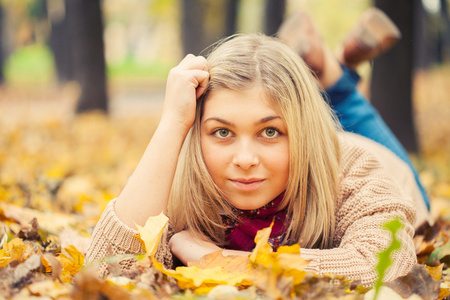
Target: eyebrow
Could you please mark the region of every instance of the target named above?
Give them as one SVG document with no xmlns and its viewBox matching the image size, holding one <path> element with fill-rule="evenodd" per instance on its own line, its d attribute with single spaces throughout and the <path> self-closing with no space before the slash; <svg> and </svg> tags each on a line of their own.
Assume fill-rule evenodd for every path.
<svg viewBox="0 0 450 300">
<path fill-rule="evenodd" d="M 204 123 L 214 120 L 218 122 L 222 123 L 229 126 L 235 126 L 235 124 L 226 120 L 220 118 L 214 117 L 213 117 L 205 120 Z M 269 117 L 265 117 L 256 122 L 255 125 L 263 124 L 275 119 L 281 119 L 281 117 L 279 116 L 267 116 Z"/>
</svg>

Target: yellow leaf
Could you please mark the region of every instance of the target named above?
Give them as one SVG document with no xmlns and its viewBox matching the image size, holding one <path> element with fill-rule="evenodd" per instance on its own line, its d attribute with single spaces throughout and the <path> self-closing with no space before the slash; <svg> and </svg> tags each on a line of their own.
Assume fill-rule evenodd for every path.
<svg viewBox="0 0 450 300">
<path fill-rule="evenodd" d="M 204 288 L 207 287 L 212 288 L 217 285 L 234 285 L 238 286 L 248 279 L 248 274 L 240 272 L 228 272 L 219 266 L 211 268 L 202 269 L 196 266 L 186 267 L 177 267 L 176 270 L 168 270 L 154 258 L 152 257 L 154 267 L 167 275 L 172 277 L 177 280 L 178 284 L 181 289 L 194 289 L 202 288 L 197 291 L 202 293 L 209 290 Z"/>
<path fill-rule="evenodd" d="M 62 253 L 57 257 L 62 266 L 63 271 L 63 275 L 67 275 L 68 272 L 71 276 L 72 276 L 76 275 L 80 269 L 81 269 L 84 264 L 84 258 L 82 254 L 73 246 L 69 246 L 64 248 L 71 257 L 69 257 Z"/>
<path fill-rule="evenodd" d="M 260 264 L 266 267 L 273 262 L 270 254 L 274 251 L 268 242 L 270 236 L 273 222 L 270 227 L 260 230 L 257 233 L 255 240 L 256 245 L 250 256 L 250 261 L 253 263 Z"/>
<path fill-rule="evenodd" d="M 440 264 L 439 266 L 435 267 L 430 267 L 425 265 L 425 267 L 428 271 L 434 280 L 440 281 L 442 276 L 443 270 L 443 268 L 444 264 Z"/>
<path fill-rule="evenodd" d="M 75 246 L 71 245 L 69 246 L 64 248 L 73 259 L 75 263 L 76 263 L 81 266 L 84 265 L 84 258 L 83 254 L 78 251 Z"/>
<path fill-rule="evenodd" d="M 4 249 L 0 249 L 0 268 L 1 268 L 7 265 L 11 262 L 11 258 L 9 254 Z"/>
<path fill-rule="evenodd" d="M 52 272 L 52 269 L 50 264 L 47 259 L 43 254 L 41 257 L 41 262 L 45 269 L 45 272 L 49 273 Z"/>
<path fill-rule="evenodd" d="M 3 247 L 6 253 L 8 253 L 11 259 L 11 261 L 16 260 L 22 261 L 22 258 L 24 253 L 27 248 L 22 239 L 18 238 L 14 238 L 14 239 L 9 242 L 10 243 L 5 243 L 4 247 Z"/>
<path fill-rule="evenodd" d="M 176 268 L 177 272 L 187 279 L 191 279 L 195 285 L 192 287 L 199 287 L 203 284 L 214 284 L 216 285 L 221 284 L 234 285 L 238 285 L 246 278 L 245 274 L 234 272 L 231 273 L 224 270 L 220 267 L 218 267 L 207 269 L 201 269 L 197 267 L 193 266 L 194 267 L 180 267 Z"/>
<path fill-rule="evenodd" d="M 293 244 L 295 245 L 285 246 L 281 246 L 277 249 L 277 253 L 283 253 L 296 254 L 300 254 L 300 245 L 298 244 Z"/>
<path fill-rule="evenodd" d="M 176 279 L 179 286 L 182 290 L 190 288 L 193 286 L 193 280 L 184 278 L 181 274 L 174 270 L 169 270 L 167 269 L 159 262 L 153 257 L 151 257 L 153 264 L 154 267 L 166 275 Z"/>
<path fill-rule="evenodd" d="M 218 267 L 219 265 L 223 269 L 229 272 L 245 272 L 249 267 L 249 256 L 232 255 L 228 256 L 224 256 L 222 250 L 221 250 L 208 254 L 204 256 L 199 260 L 192 262 L 188 262 L 189 267 L 193 266 L 197 266 L 197 267 L 202 269 Z"/>
<path fill-rule="evenodd" d="M 277 298 L 281 295 L 278 290 L 280 284 L 284 286 L 284 290 L 292 294 L 294 293 L 294 286 L 302 281 L 306 274 L 304 268 L 308 265 L 308 261 L 302 259 L 300 255 L 300 245 L 296 245 L 280 247 L 280 252 L 274 253 L 268 241 L 271 231 L 271 227 L 258 231 L 255 240 L 256 244 L 255 248 L 250 256 L 224 256 L 222 251 L 217 251 L 204 256 L 200 260 L 189 263 L 188 267 L 179 267 L 174 270 L 168 270 L 161 264 L 152 257 L 154 267 L 167 275 L 176 279 L 178 284 L 181 289 L 192 289 L 197 294 L 203 295 L 207 293 L 213 288 L 218 285 L 243 286 L 248 286 L 255 285 L 264 290 L 270 295 Z"/>
<path fill-rule="evenodd" d="M 149 217 L 143 228 L 136 224 L 136 228 L 137 227 L 140 234 L 140 238 L 143 242 L 145 247 L 144 247 L 148 256 L 152 256 L 156 253 L 159 242 L 163 233 L 165 227 L 169 219 L 161 212 L 158 216 Z"/>
</svg>

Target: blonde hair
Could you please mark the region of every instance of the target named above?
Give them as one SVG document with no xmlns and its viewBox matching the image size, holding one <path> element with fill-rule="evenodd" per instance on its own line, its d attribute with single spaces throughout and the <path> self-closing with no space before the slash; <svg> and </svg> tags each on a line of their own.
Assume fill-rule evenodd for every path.
<svg viewBox="0 0 450 300">
<path fill-rule="evenodd" d="M 204 104 L 211 92 L 218 89 L 245 90 L 254 85 L 261 87 L 268 97 L 271 104 L 286 124 L 289 140 L 289 177 L 284 199 L 280 208 L 286 208 L 291 222 L 287 231 L 291 243 L 300 243 L 302 247 L 313 248 L 330 248 L 334 239 L 335 217 L 334 205 L 338 190 L 339 164 L 339 148 L 337 134 L 338 125 L 329 107 L 322 98 L 317 84 L 310 71 L 298 55 L 287 46 L 273 38 L 257 34 L 234 36 L 220 43 L 207 58 L 210 80 L 206 92 L 198 101 L 196 118 L 181 152 L 169 203 L 169 213 L 175 232 L 187 227 L 200 236 L 206 236 L 219 245 L 224 245 L 224 230 L 221 219 L 221 214 L 232 214 L 230 206 L 212 180 L 204 162 L 201 149 L 200 126 Z"/>
</svg>

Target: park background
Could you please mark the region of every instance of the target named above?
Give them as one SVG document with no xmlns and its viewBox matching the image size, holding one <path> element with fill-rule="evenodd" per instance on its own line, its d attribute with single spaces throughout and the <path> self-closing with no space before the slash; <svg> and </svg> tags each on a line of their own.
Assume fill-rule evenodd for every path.
<svg viewBox="0 0 450 300">
<path fill-rule="evenodd" d="M 384 10 L 402 30 L 403 39 L 388 52 L 372 62 L 363 64 L 359 70 L 363 77 L 360 89 L 378 109 L 410 153 L 431 196 L 433 219 L 450 219 L 450 95 L 450 35 L 447 0 L 399 1 L 337 0 L 140 0 L 0 0 L 0 237 L 17 233 L 37 215 L 40 228 L 62 248 L 73 244 L 81 253 L 85 252 L 92 229 L 109 200 L 116 198 L 137 164 L 158 122 L 164 96 L 165 79 L 171 67 L 175 66 L 186 53 L 207 54 L 207 46 L 223 37 L 236 32 L 264 32 L 272 36 L 283 17 L 296 10 L 305 10 L 311 15 L 331 48 L 336 49 L 367 7 L 377 6 Z"/>
</svg>

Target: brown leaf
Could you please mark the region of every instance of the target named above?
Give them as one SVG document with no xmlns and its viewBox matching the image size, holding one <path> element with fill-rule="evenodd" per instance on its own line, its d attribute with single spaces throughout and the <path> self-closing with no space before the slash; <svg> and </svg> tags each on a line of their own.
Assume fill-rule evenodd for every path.
<svg viewBox="0 0 450 300">
<path fill-rule="evenodd" d="M 75 277 L 74 282 L 74 289 L 71 295 L 72 299 L 76 300 L 95 299 L 119 299 L 124 300 L 131 299 L 131 295 L 124 289 L 108 283 L 108 282 L 103 280 L 99 280 L 93 273 L 89 272 L 81 272 Z"/>
<path fill-rule="evenodd" d="M 55 256 L 51 253 L 45 253 L 42 257 L 41 261 L 46 269 L 47 273 L 51 271 L 53 279 L 56 279 L 60 277 L 62 270 L 63 269 L 61 264 Z"/>
<path fill-rule="evenodd" d="M 406 276 L 400 277 L 393 281 L 384 284 L 392 289 L 404 298 L 407 298 L 415 294 L 419 295 L 422 299 L 427 300 L 431 300 L 435 299 L 439 296 L 440 286 L 440 282 L 434 279 L 426 269 L 422 266 L 416 264 Z"/>
<path fill-rule="evenodd" d="M 19 231 L 21 232 L 18 233 L 18 237 L 24 239 L 22 240 L 38 241 L 43 242 L 41 237 L 39 234 L 39 226 L 38 222 L 36 218 L 34 218 L 30 221 L 31 227 L 32 228 L 25 228 Z"/>
<path fill-rule="evenodd" d="M 33 254 L 35 255 L 30 256 L 26 261 L 20 264 L 14 269 L 13 274 L 13 288 L 20 288 L 28 284 L 30 279 L 34 276 L 32 272 L 37 269 L 41 266 L 41 255 L 37 254 Z"/>
</svg>

